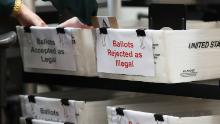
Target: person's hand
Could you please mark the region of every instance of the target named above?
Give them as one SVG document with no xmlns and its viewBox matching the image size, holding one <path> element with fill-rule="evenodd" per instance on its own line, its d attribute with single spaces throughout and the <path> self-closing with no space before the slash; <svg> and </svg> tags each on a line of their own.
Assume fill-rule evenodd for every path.
<svg viewBox="0 0 220 124">
<path fill-rule="evenodd" d="M 19 15 L 16 17 L 20 24 L 24 26 L 46 26 L 45 22 L 37 15 L 28 8 L 23 4 L 22 3 L 21 8 Z"/>
<path fill-rule="evenodd" d="M 92 26 L 88 26 L 88 25 L 82 23 L 77 17 L 74 17 L 58 25 L 58 27 L 67 27 L 80 28 L 92 28 Z"/>
</svg>

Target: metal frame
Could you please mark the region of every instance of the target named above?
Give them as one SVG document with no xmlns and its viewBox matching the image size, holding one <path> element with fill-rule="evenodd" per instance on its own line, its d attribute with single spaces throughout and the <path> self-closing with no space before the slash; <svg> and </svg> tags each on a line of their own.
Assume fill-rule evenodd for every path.
<svg viewBox="0 0 220 124">
<path fill-rule="evenodd" d="M 95 77 L 89 77 L 73 76 L 61 75 L 51 74 L 29 73 L 25 72 L 24 75 L 24 82 L 28 82 L 44 84 L 53 85 L 58 85 L 75 87 L 92 88 L 104 89 L 115 90 L 126 91 L 135 92 L 148 93 L 163 94 L 168 95 L 183 96 L 200 98 L 211 99 L 215 99 L 220 100 L 220 88 L 218 85 L 200 84 L 197 82 L 182 83 L 176 84 L 171 84 L 153 83 L 145 82 L 131 81 L 121 80 L 107 79 Z"/>
<path fill-rule="evenodd" d="M 6 49 L 2 47 L 0 47 L 0 95 L 1 93 L 0 98 L 0 108 L 6 107 L 5 106 L 5 98 L 6 94 L 5 93 L 5 84 L 6 78 L 5 80 L 6 76 L 5 72 L 6 68 L 6 51 L 5 51 Z M 0 122 L 2 122 L 2 109 L 0 109 L 1 110 L 0 114 L 1 112 L 0 118 Z"/>
<path fill-rule="evenodd" d="M 16 33 L 12 31 L 13 32 L 9 32 L 5 34 L 0 35 L 0 101 L 1 99 L 0 104 L 0 123 L 2 123 L 2 113 L 3 109 L 6 105 L 6 77 L 7 63 L 6 54 L 6 50 L 10 45 L 15 43 L 17 38 L 16 37 Z"/>
</svg>

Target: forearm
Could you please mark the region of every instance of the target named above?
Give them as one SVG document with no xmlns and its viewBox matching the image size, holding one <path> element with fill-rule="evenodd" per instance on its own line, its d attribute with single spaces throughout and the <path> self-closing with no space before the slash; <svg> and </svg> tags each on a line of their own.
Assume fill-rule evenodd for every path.
<svg viewBox="0 0 220 124">
<path fill-rule="evenodd" d="M 13 8 L 15 4 L 15 0 L 0 0 L 0 16 L 4 16 L 2 15 L 8 16 L 12 14 Z"/>
</svg>

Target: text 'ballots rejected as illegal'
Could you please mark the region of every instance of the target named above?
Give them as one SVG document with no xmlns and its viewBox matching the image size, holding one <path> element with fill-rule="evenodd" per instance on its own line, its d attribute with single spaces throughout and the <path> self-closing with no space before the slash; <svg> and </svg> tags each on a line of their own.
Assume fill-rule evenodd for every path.
<svg viewBox="0 0 220 124">
<path fill-rule="evenodd" d="M 145 76 L 154 76 L 155 74 L 155 68 L 153 56 L 153 48 L 152 50 L 153 38 L 151 32 L 143 31 L 145 30 L 142 31 L 144 35 L 140 35 L 140 37 L 137 33 L 136 30 L 132 29 L 109 29 L 104 33 L 101 32 L 101 30 L 97 29 L 97 42 L 96 47 L 98 72 L 110 73 L 117 74 L 138 75 Z"/>
</svg>

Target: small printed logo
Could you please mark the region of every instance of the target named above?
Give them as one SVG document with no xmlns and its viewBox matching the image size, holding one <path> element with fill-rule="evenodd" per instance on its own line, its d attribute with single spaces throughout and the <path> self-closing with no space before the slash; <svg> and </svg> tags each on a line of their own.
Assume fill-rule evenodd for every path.
<svg viewBox="0 0 220 124">
<path fill-rule="evenodd" d="M 129 121 L 128 124 L 134 124 L 132 121 Z M 140 124 L 137 122 L 136 122 L 135 124 Z"/>
<path fill-rule="evenodd" d="M 195 69 L 186 69 L 188 70 L 183 70 L 181 74 L 180 72 L 180 76 L 183 77 L 191 77 L 196 76 L 198 72 L 195 71 Z"/>
</svg>

